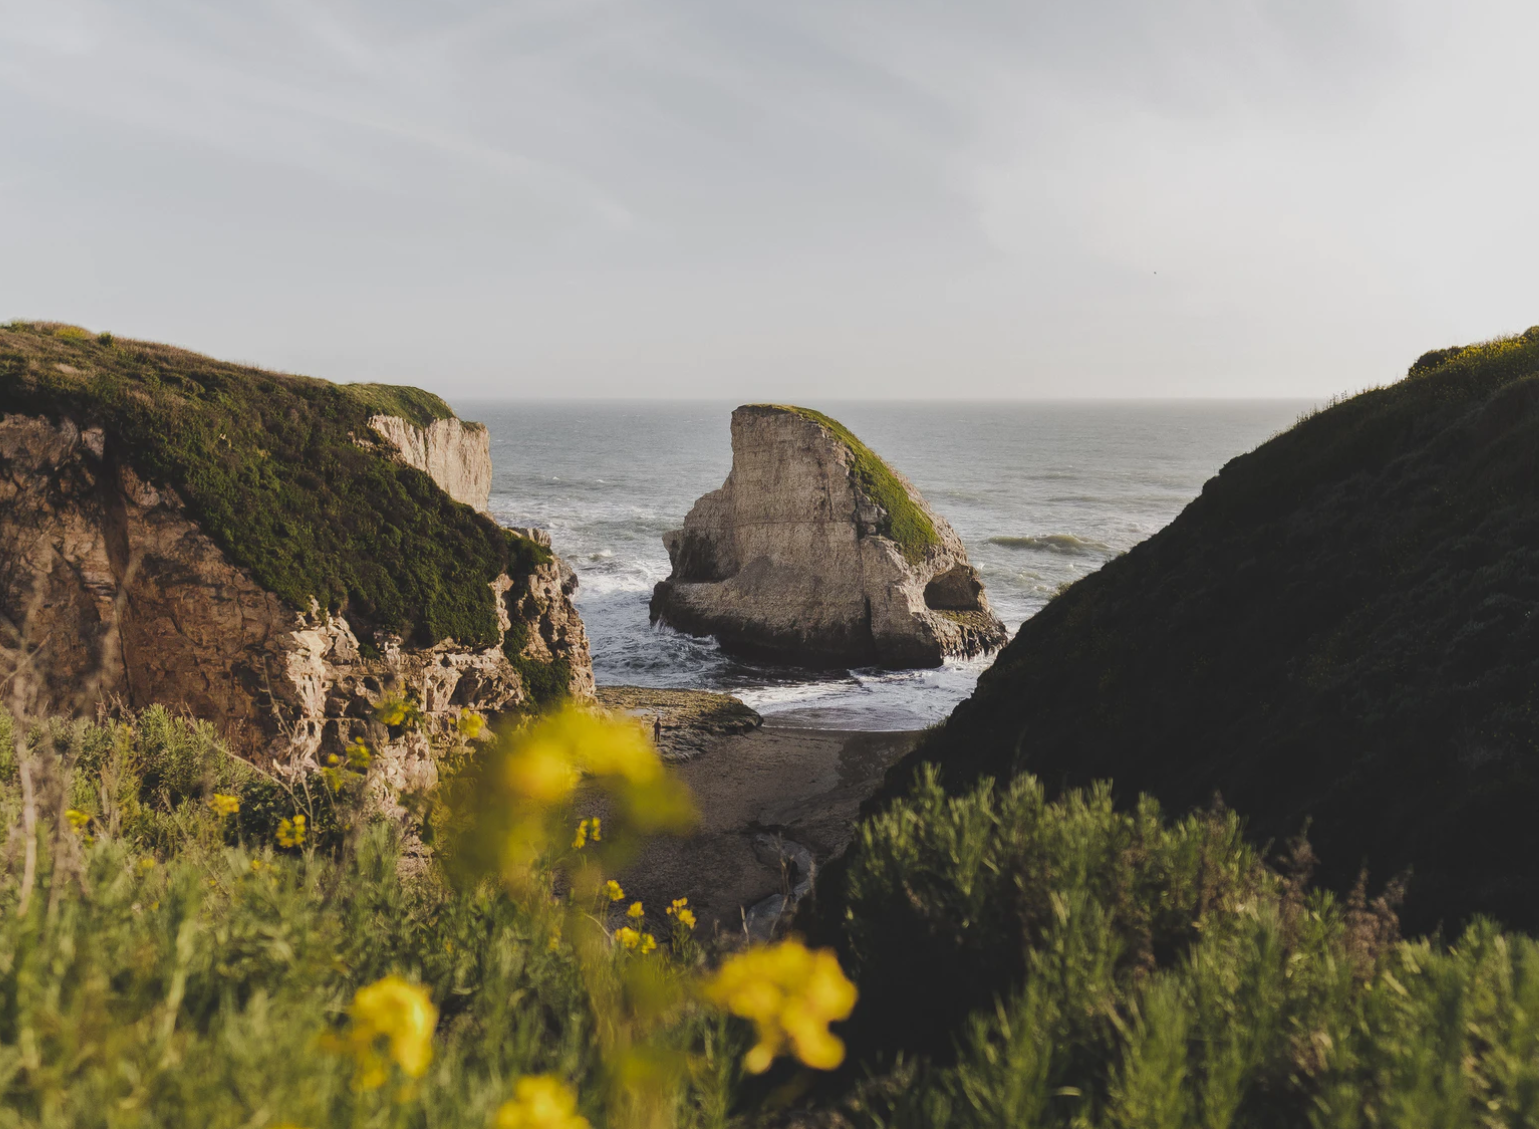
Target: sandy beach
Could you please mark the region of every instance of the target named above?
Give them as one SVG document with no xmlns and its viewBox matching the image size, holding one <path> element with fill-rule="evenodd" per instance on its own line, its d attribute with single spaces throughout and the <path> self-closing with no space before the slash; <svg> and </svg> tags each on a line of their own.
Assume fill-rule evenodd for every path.
<svg viewBox="0 0 1539 1129">
<path fill-rule="evenodd" d="M 772 719 L 742 732 L 700 732 L 683 706 L 696 692 L 603 688 L 599 700 L 645 718 L 665 709 L 664 752 L 688 748 L 687 759 L 673 752 L 674 770 L 692 790 L 702 818 L 697 830 L 687 838 L 654 840 L 621 878 L 629 896 L 642 900 L 652 916 L 674 898 L 687 897 L 697 916 L 699 936 L 729 940 L 742 934 L 749 912 L 776 894 L 788 894 L 807 877 L 801 870 L 809 860 L 814 870 L 846 847 L 861 803 L 879 784 L 888 767 L 913 748 L 923 731 L 869 733 L 781 726 Z M 725 695 L 700 695 L 699 700 L 709 708 L 702 725 L 720 724 Z"/>
</svg>

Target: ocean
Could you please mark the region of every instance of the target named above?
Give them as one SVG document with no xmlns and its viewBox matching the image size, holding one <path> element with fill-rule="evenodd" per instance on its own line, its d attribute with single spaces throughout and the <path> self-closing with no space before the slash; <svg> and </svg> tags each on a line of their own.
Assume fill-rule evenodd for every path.
<svg viewBox="0 0 1539 1129">
<path fill-rule="evenodd" d="M 936 670 L 819 672 L 775 667 L 727 656 L 714 643 L 648 624 L 648 602 L 653 586 L 670 571 L 661 535 L 679 526 L 696 497 L 721 485 L 731 465 L 728 402 L 512 402 L 457 402 L 460 415 L 489 425 L 494 472 L 489 512 L 503 524 L 549 529 L 555 549 L 579 574 L 576 602 L 587 629 L 598 684 L 715 689 L 733 693 L 777 724 L 878 731 L 916 729 L 941 721 L 971 690 L 990 658 L 950 663 Z M 819 403 L 912 481 L 961 536 L 996 612 L 1013 632 L 1062 586 L 1097 568 L 1170 522 L 1223 464 L 1289 426 L 1314 404 L 1307 401 L 1153 401 L 1149 402 Z"/>
</svg>

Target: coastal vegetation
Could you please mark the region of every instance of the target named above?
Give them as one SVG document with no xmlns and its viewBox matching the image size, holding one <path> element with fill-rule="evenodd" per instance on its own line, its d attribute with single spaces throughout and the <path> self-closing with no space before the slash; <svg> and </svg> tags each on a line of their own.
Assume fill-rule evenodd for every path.
<svg viewBox="0 0 1539 1129">
<path fill-rule="evenodd" d="M 550 558 L 547 550 L 449 498 L 426 474 L 375 453 L 368 418 L 381 411 L 404 412 L 413 422 L 450 414 L 446 404 L 428 393 L 379 385 L 346 386 L 214 360 L 169 346 L 112 337 L 52 323 L 12 323 L 0 329 L 0 397 L 7 409 L 104 429 L 108 458 L 126 461 L 147 481 L 172 487 L 200 526 L 234 563 L 249 570 L 257 582 L 301 610 L 314 598 L 324 608 L 345 612 L 367 642 L 367 629 L 426 644 L 452 639 L 465 646 L 491 646 L 499 642 L 498 618 L 490 583 L 502 572 L 517 579 Z"/>
</svg>

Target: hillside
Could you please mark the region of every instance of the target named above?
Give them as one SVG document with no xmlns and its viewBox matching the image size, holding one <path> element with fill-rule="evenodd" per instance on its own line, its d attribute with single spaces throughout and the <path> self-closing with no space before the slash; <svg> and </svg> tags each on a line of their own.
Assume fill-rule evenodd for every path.
<svg viewBox="0 0 1539 1129">
<path fill-rule="evenodd" d="M 353 622 L 424 644 L 449 639 L 483 646 L 499 640 L 495 603 L 486 584 L 503 572 L 515 574 L 550 558 L 547 550 L 452 501 L 424 474 L 379 457 L 357 441 L 371 439 L 370 416 L 396 414 L 419 427 L 454 415 L 441 399 L 419 389 L 367 384 L 348 386 L 221 361 L 165 345 L 90 334 L 76 327 L 49 323 L 13 323 L 0 329 L 0 407 L 5 411 L 74 419 L 80 426 L 100 425 L 142 478 L 174 487 L 202 529 L 261 585 L 300 609 L 313 597 L 325 608 L 346 611 Z"/>
<path fill-rule="evenodd" d="M 1209 804 L 1215 794 L 1246 818 L 1252 839 L 1282 841 L 1307 826 L 1327 884 L 1345 891 L 1365 864 L 1376 884 L 1410 868 L 1406 923 L 1418 930 L 1488 912 L 1525 929 L 1539 928 L 1539 826 L 1531 816 L 1539 802 L 1539 329 L 1514 338 L 1427 354 L 1401 382 L 1339 402 L 1225 466 L 1170 526 L 1061 594 L 1023 627 L 943 730 L 898 771 L 888 790 L 899 789 L 924 759 L 939 765 L 947 790 L 965 789 L 981 777 L 1033 772 L 1053 791 L 1110 779 L 1122 803 L 1144 791 L 1176 811 Z"/>
</svg>

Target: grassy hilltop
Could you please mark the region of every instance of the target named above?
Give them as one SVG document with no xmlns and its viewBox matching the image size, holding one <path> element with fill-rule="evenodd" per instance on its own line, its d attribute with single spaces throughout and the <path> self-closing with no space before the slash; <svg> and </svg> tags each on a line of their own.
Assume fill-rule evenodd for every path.
<svg viewBox="0 0 1539 1129">
<path fill-rule="evenodd" d="M 465 645 L 494 645 L 499 637 L 496 611 L 488 583 L 503 571 L 517 578 L 549 553 L 445 495 L 427 475 L 364 449 L 354 439 L 372 439 L 369 416 L 395 413 L 420 426 L 454 414 L 440 398 L 418 389 L 373 384 L 343 385 L 220 361 L 166 345 L 122 339 L 54 323 L 13 323 L 0 328 L 0 402 L 9 411 L 68 418 L 107 431 L 109 458 L 125 459 L 144 479 L 174 488 L 205 532 L 259 583 L 301 609 L 314 597 L 324 607 L 346 611 L 357 628 L 374 628 L 422 644 L 452 638 Z"/>
<path fill-rule="evenodd" d="M 1533 931 L 1539 921 L 1539 689 L 1539 327 L 1517 337 L 1428 354 L 1401 381 L 1331 406 L 1227 465 L 1169 527 L 1071 587 L 1025 625 L 939 735 L 915 755 L 937 764 L 948 788 L 965 789 L 981 777 L 1033 772 L 1052 790 L 1109 779 L 1124 803 L 1146 792 L 1174 811 L 1207 805 L 1216 793 L 1244 816 L 1255 841 L 1284 841 L 1308 824 L 1327 885 L 1345 892 L 1365 864 L 1379 882 L 1410 868 L 1406 921 L 1417 928 L 1456 927 L 1478 912 Z"/>
</svg>

